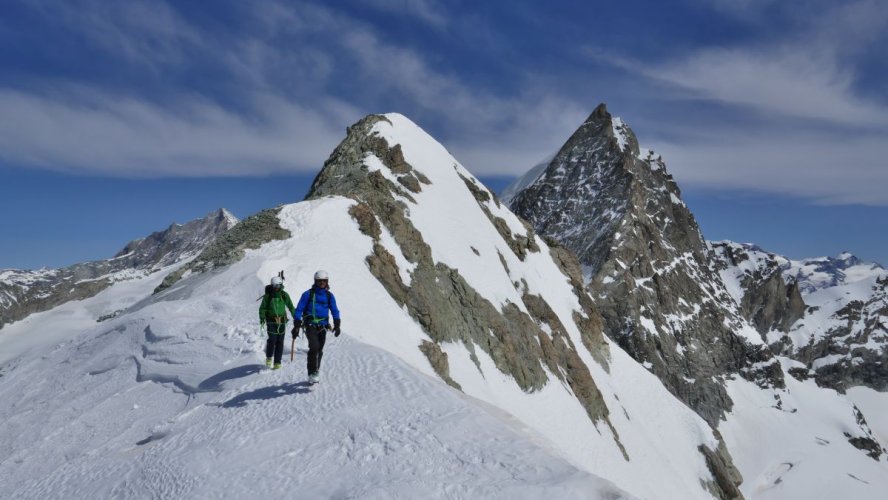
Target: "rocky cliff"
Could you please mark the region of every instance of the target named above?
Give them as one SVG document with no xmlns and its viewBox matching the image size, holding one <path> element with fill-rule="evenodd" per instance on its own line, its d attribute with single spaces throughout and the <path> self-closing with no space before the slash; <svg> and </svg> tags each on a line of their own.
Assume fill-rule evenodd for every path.
<svg viewBox="0 0 888 500">
<path fill-rule="evenodd" d="M 682 201 L 680 191 L 661 158 L 651 151 L 641 152 L 633 131 L 621 120 L 612 116 L 602 103 L 564 144 L 538 180 L 515 195 L 510 204 L 515 213 L 531 222 L 537 232 L 557 240 L 578 255 L 587 282 L 605 322 L 605 333 L 651 370 L 675 394 L 713 425 L 733 406 L 724 386 L 725 379 L 738 374 L 763 386 L 782 387 L 782 374 L 771 352 L 754 329 L 748 324 L 717 274 L 711 268 L 709 250 L 690 211 Z"/>
</svg>

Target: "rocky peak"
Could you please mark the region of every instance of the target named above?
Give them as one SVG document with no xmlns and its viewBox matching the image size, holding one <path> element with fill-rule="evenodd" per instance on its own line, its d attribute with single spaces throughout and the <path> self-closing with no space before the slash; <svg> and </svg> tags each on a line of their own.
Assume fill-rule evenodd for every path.
<svg viewBox="0 0 888 500">
<path fill-rule="evenodd" d="M 709 250 L 690 211 L 681 199 L 680 191 L 661 158 L 649 150 L 640 155 L 636 136 L 625 122 L 611 116 L 601 104 L 567 141 L 537 181 L 514 196 L 510 204 L 515 213 L 529 221 L 538 232 L 561 242 L 565 247 L 576 252 L 605 321 L 605 332 L 664 381 L 666 386 L 714 426 L 732 403 L 724 388 L 724 378 L 740 374 L 763 385 L 782 386 L 782 372 L 760 336 L 744 318 L 716 272 L 711 267 Z"/>
<path fill-rule="evenodd" d="M 520 220 L 434 140 L 402 115 L 370 115 L 349 128 L 347 136 L 331 155 L 314 182 L 307 199 L 311 200 L 331 195 L 347 196 L 357 201 L 349 211 L 363 233 L 373 239 L 373 253 L 366 258 L 367 267 L 401 308 L 407 311 L 428 336 L 418 347 L 442 380 L 459 389 L 460 385 L 451 377 L 450 366 L 472 364 L 485 379 L 505 376 L 526 393 L 567 387 L 597 428 L 608 431 L 627 462 L 631 459 L 612 420 L 612 414 L 592 373 L 597 369 L 609 370 L 610 348 L 603 334 L 604 320 L 584 287 L 583 271 L 574 254 L 555 241 L 543 241 L 527 223 Z M 721 496 L 733 498 L 739 478 L 727 452 L 703 451 L 716 481 L 709 486 Z M 591 147 L 621 148 L 610 123 L 595 123 L 595 115 L 585 125 L 588 132 L 575 134 L 575 142 Z M 554 189 L 560 188 L 551 172 L 546 184 Z M 482 366 L 492 364 L 501 374 L 493 374 Z M 452 358 L 466 351 L 468 359 Z"/>
<path fill-rule="evenodd" d="M 756 245 L 735 243 L 728 241 L 711 242 L 715 265 L 730 294 L 740 306 L 741 314 L 754 325 L 765 340 L 771 331 L 789 332 L 794 323 L 803 317 L 807 308 L 802 297 L 798 283 L 784 277 L 784 271 L 790 264 L 788 259 L 766 252 Z M 778 351 L 783 351 L 778 344 Z"/>
<path fill-rule="evenodd" d="M 524 391 L 536 391 L 547 384 L 551 375 L 569 385 L 594 422 L 607 421 L 608 410 L 582 357 L 590 355 L 606 364 L 607 350 L 600 328 L 600 318 L 583 286 L 579 266 L 570 254 L 552 249 L 563 278 L 570 283 L 579 305 L 573 317 L 559 317 L 552 306 L 532 290 L 534 285 L 520 275 L 529 255 L 540 253 L 542 241 L 435 141 L 402 115 L 370 115 L 348 128 L 347 136 L 331 155 L 314 182 L 307 199 L 333 195 L 347 196 L 359 202 L 350 212 L 363 232 L 375 240 L 374 253 L 367 257 L 367 266 L 396 302 L 408 310 L 432 340 L 419 347 L 443 380 L 458 388 L 449 376 L 448 357 L 440 345 L 450 342 L 463 343 L 472 353 L 483 351 L 502 373 L 509 374 Z M 515 296 L 499 304 L 489 286 L 503 278 L 515 290 Z M 478 240 L 454 250 L 455 235 L 469 226 L 479 233 Z M 461 215 L 451 230 L 446 225 L 454 215 L 438 222 L 442 205 Z M 460 267 L 456 269 L 453 254 L 461 251 Z M 575 341 L 568 332 L 580 328 Z M 482 370 L 474 353 L 471 360 Z"/>
<path fill-rule="evenodd" d="M 126 261 L 126 267 L 131 267 L 137 269 L 157 269 L 165 267 L 186 257 L 196 255 L 218 236 L 228 231 L 238 223 L 238 219 L 223 207 L 208 214 L 203 218 L 190 221 L 184 224 L 172 224 L 165 230 L 153 233 L 147 237 L 132 241 L 112 258 Z"/>
</svg>

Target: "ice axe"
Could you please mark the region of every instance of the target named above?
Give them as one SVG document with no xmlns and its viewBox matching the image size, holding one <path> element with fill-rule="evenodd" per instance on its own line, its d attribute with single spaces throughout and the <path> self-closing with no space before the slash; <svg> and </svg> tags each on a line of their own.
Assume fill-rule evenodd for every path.
<svg viewBox="0 0 888 500">
<path fill-rule="evenodd" d="M 292 338 L 290 355 L 290 359 L 291 363 L 294 359 L 295 349 L 295 344 L 296 338 L 298 335 L 299 328 L 294 325 L 294 327 L 292 331 Z"/>
</svg>

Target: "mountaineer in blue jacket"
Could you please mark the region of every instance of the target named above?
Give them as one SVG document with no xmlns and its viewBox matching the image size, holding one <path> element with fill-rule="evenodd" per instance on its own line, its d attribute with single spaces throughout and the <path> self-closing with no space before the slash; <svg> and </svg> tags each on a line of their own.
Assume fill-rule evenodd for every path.
<svg viewBox="0 0 888 500">
<path fill-rule="evenodd" d="M 304 325 L 309 347 L 307 359 L 307 369 L 310 383 L 317 383 L 319 379 L 319 371 L 327 330 L 331 329 L 329 321 L 329 316 L 332 311 L 334 336 L 338 337 L 341 333 L 340 325 L 341 325 L 340 315 L 334 295 L 329 291 L 329 278 L 326 271 L 320 270 L 314 274 L 314 285 L 308 290 L 304 292 L 298 302 L 294 315 L 294 327 L 292 333 L 295 338 L 298 334 L 299 328 Z"/>
</svg>

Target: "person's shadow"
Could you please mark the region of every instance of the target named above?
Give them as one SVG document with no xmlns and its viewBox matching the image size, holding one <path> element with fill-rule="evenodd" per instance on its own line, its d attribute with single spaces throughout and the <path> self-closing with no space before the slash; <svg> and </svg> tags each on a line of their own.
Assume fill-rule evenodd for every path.
<svg viewBox="0 0 888 500">
<path fill-rule="evenodd" d="M 249 392 L 241 394 L 221 404 L 221 407 L 226 408 L 245 407 L 249 401 L 256 400 L 266 400 L 296 394 L 304 394 L 310 392 L 309 383 L 305 381 L 297 383 L 289 383 L 276 386 L 265 387 Z"/>
<path fill-rule="evenodd" d="M 198 392 L 217 392 L 222 390 L 221 384 L 226 381 L 244 377 L 259 372 L 263 369 L 263 365 L 259 364 L 252 364 L 248 365 L 244 365 L 229 369 L 216 374 L 204 380 L 198 386 Z"/>
</svg>

